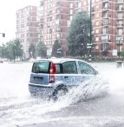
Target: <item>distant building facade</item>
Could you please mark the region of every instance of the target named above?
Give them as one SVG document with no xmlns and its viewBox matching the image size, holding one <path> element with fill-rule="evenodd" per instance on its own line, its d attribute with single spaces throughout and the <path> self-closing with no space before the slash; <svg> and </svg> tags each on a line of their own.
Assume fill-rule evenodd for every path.
<svg viewBox="0 0 124 127">
<path fill-rule="evenodd" d="M 117 51 L 122 51 L 123 47 L 124 39 L 124 1 L 122 0 L 41 0 L 40 5 L 40 15 L 41 13 L 40 20 L 41 32 L 41 37 L 43 41 L 49 49 L 52 49 L 53 43 L 54 45 L 55 40 L 59 40 L 59 41 L 62 45 L 64 51 L 66 52 L 67 50 L 67 38 L 68 30 L 70 26 L 72 19 L 75 13 L 81 11 L 87 11 L 90 17 L 90 9 L 91 11 L 92 31 L 91 30 L 92 36 L 92 40 L 94 44 L 94 48 L 93 51 L 96 55 L 113 56 L 117 56 Z M 91 9 L 90 7 L 91 4 Z"/>
<path fill-rule="evenodd" d="M 123 46 L 122 46 L 124 42 L 124 1 L 122 0 L 94 0 L 92 8 L 92 20 L 93 28 L 94 40 L 96 44 L 95 49 L 96 53 L 99 54 L 107 56 L 112 56 L 117 55 L 116 52 L 121 51 L 122 51 Z"/>
<path fill-rule="evenodd" d="M 26 59 L 27 58 L 29 57 L 29 48 L 31 44 L 35 44 L 34 45 L 38 42 L 39 42 L 40 38 L 39 33 L 40 33 L 39 28 L 38 13 L 37 15 L 38 10 L 37 12 L 37 7 L 35 6 L 27 6 L 27 7 L 17 10 L 16 15 L 16 38 L 18 38 L 21 42 L 22 43 Z"/>
</svg>

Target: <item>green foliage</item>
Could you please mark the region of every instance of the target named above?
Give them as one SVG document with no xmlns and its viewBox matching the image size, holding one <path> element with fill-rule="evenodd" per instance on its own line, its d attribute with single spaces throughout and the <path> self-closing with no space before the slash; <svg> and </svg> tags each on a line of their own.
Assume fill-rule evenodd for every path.
<svg viewBox="0 0 124 127">
<path fill-rule="evenodd" d="M 7 51 L 7 47 L 3 44 L 4 45 L 0 46 L 0 57 L 2 58 L 6 58 L 7 54 L 8 54 Z"/>
<path fill-rule="evenodd" d="M 29 57 L 31 58 L 35 58 L 36 56 L 36 46 L 35 45 L 31 43 L 29 47 Z"/>
<path fill-rule="evenodd" d="M 83 55 L 87 53 L 87 43 L 90 43 L 90 24 L 91 26 L 90 18 L 86 12 L 78 12 L 73 18 L 73 20 L 72 20 L 68 35 L 68 46 L 69 52 L 68 50 L 69 55 L 74 56 L 79 56 Z"/>
<path fill-rule="evenodd" d="M 16 40 L 10 41 L 5 44 L 1 46 L 0 47 L 0 57 L 2 58 L 6 58 L 11 60 L 15 60 L 17 58 L 21 58 L 23 55 L 23 51 L 22 46 L 19 40 L 17 38 Z"/>
<path fill-rule="evenodd" d="M 15 56 L 16 58 L 24 56 L 23 55 L 23 47 L 21 43 L 17 38 L 16 41 L 15 39 L 13 43 L 14 43 L 13 49 L 14 47 L 15 49 L 15 53 L 16 55 Z"/>
<path fill-rule="evenodd" d="M 42 42 L 39 42 L 36 47 L 36 56 L 42 57 L 46 57 L 47 55 L 47 49 L 46 45 Z"/>
<path fill-rule="evenodd" d="M 120 57 L 121 55 L 124 59 L 124 51 L 121 51 L 120 53 Z"/>
<path fill-rule="evenodd" d="M 57 39 L 54 43 L 53 47 L 52 48 L 52 56 L 59 57 L 61 54 L 62 56 L 62 51 L 59 49 L 61 49 L 61 45 Z"/>
</svg>

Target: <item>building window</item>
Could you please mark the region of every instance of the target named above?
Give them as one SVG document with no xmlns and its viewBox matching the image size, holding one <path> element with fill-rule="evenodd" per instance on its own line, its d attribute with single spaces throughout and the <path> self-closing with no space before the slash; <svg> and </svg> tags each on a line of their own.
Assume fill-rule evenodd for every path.
<svg viewBox="0 0 124 127">
<path fill-rule="evenodd" d="M 123 13 L 118 13 L 118 18 L 123 18 Z"/>
<path fill-rule="evenodd" d="M 96 29 L 96 34 L 100 33 L 99 32 L 99 29 Z"/>
<path fill-rule="evenodd" d="M 118 21 L 117 24 L 119 26 L 123 26 L 123 21 Z"/>
<path fill-rule="evenodd" d="M 85 6 L 88 4 L 85 2 L 82 4 Z"/>
<path fill-rule="evenodd" d="M 123 9 L 123 5 L 118 5 L 117 8 L 117 10 L 122 11 Z"/>
<path fill-rule="evenodd" d="M 60 19 L 60 15 L 56 15 L 56 19 Z"/>
<path fill-rule="evenodd" d="M 99 6 L 96 6 L 96 10 L 99 9 Z"/>
<path fill-rule="evenodd" d="M 96 23 L 96 26 L 100 25 L 99 24 L 98 20 Z"/>
<path fill-rule="evenodd" d="M 97 38 L 94 40 L 99 41 L 99 37 L 95 37 Z"/>
<path fill-rule="evenodd" d="M 99 14 L 96 14 L 96 18 L 99 18 Z"/>
<path fill-rule="evenodd" d="M 57 1 L 56 4 L 56 6 L 59 6 L 60 5 L 60 1 Z"/>
<path fill-rule="evenodd" d="M 70 10 L 70 15 L 74 14 L 73 13 L 73 10 Z"/>
<path fill-rule="evenodd" d="M 103 12 L 103 18 L 108 18 L 108 12 Z"/>
<path fill-rule="evenodd" d="M 103 28 L 102 31 L 103 34 L 108 34 L 108 28 L 106 27 L 107 28 Z"/>
<path fill-rule="evenodd" d="M 57 20 L 55 21 L 57 26 L 58 25 L 60 24 L 60 20 Z"/>
<path fill-rule="evenodd" d="M 78 8 L 81 8 L 81 2 L 78 3 Z"/>
<path fill-rule="evenodd" d="M 123 29 L 118 29 L 117 31 L 118 35 L 122 35 L 123 33 Z"/>
<path fill-rule="evenodd" d="M 70 8 L 73 8 L 73 3 L 70 3 Z"/>
<path fill-rule="evenodd" d="M 72 21 L 73 16 L 70 16 L 70 21 Z"/>
</svg>

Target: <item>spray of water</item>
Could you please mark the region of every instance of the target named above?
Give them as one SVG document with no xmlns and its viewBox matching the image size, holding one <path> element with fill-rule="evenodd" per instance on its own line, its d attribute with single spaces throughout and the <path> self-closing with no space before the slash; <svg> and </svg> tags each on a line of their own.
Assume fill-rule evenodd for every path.
<svg viewBox="0 0 124 127">
<path fill-rule="evenodd" d="M 45 113 L 58 111 L 74 103 L 76 103 L 81 100 L 86 100 L 90 98 L 93 98 L 100 95 L 106 91 L 107 87 L 107 86 L 104 80 L 99 76 L 98 76 L 94 79 L 93 79 L 86 81 L 82 83 L 77 87 L 70 90 L 69 91 L 65 96 L 59 97 L 58 101 L 44 101 L 41 99 L 36 99 L 26 98 L 29 99 L 26 103 L 24 100 L 19 102 L 15 101 L 13 104 L 13 108 L 11 103 L 7 105 L 12 107 L 11 108 L 3 106 L 1 106 L 5 108 L 5 110 L 2 115 L 1 113 L 1 119 L 5 122 L 2 122 L 1 125 L 4 123 L 4 127 L 6 122 L 6 126 L 11 125 L 11 126 L 20 125 L 31 124 L 40 122 L 44 122 L 46 119 L 42 117 Z M 1 110 L 3 110 L 2 108 Z"/>
<path fill-rule="evenodd" d="M 106 93 L 121 93 L 121 91 L 124 87 L 123 82 L 124 82 L 123 75 L 124 70 L 122 69 L 113 68 L 112 67 L 111 72 L 109 68 L 109 71 L 105 70 L 106 71 L 101 74 L 103 75 L 99 75 L 94 78 L 87 81 L 83 82 L 77 87 L 70 90 L 69 91 L 65 96 L 59 97 L 58 101 L 55 102 L 51 100 L 51 101 L 48 102 L 38 98 L 39 99 L 30 98 L 29 96 L 21 99 L 14 99 L 11 101 L 6 102 L 5 105 L 3 102 L 0 106 L 1 107 L 5 108 L 6 104 L 8 106 L 5 110 L 1 109 L 2 112 L 0 112 L 0 125 L 4 127 L 10 127 L 18 125 L 22 126 L 26 124 L 30 124 L 43 122 L 48 120 L 50 118 L 46 118 L 45 119 L 44 114 L 51 112 L 55 112 L 61 110 L 61 109 L 69 106 L 80 101 L 80 100 L 85 101 L 88 99 L 90 99 L 101 96 L 106 95 Z M 13 104 L 13 108 L 12 106 Z M 9 107 L 10 105 L 10 109 Z"/>
<path fill-rule="evenodd" d="M 70 90 L 65 96 L 59 98 L 59 103 L 62 103 L 66 105 L 67 106 L 71 105 L 72 104 L 76 103 L 80 101 L 84 101 L 98 97 L 99 97 L 103 96 L 107 94 L 109 89 L 108 84 L 108 82 L 99 75 L 95 77 L 86 81 L 81 83 L 78 87 L 75 88 L 75 87 Z"/>
</svg>

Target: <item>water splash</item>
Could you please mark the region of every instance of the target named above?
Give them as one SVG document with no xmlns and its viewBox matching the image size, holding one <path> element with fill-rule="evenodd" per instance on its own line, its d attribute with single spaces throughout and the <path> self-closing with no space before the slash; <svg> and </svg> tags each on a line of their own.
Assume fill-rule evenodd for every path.
<svg viewBox="0 0 124 127">
<path fill-rule="evenodd" d="M 62 97 L 60 97 L 58 101 L 60 102 L 58 103 L 62 103 L 66 105 L 67 106 L 69 106 L 71 104 L 76 103 L 82 100 L 82 101 L 86 101 L 86 100 L 102 96 L 106 95 L 108 92 L 109 91 L 108 82 L 99 75 L 97 76 L 96 77 L 81 83 L 78 87 L 74 88 L 72 88 L 66 96 Z"/>
</svg>

